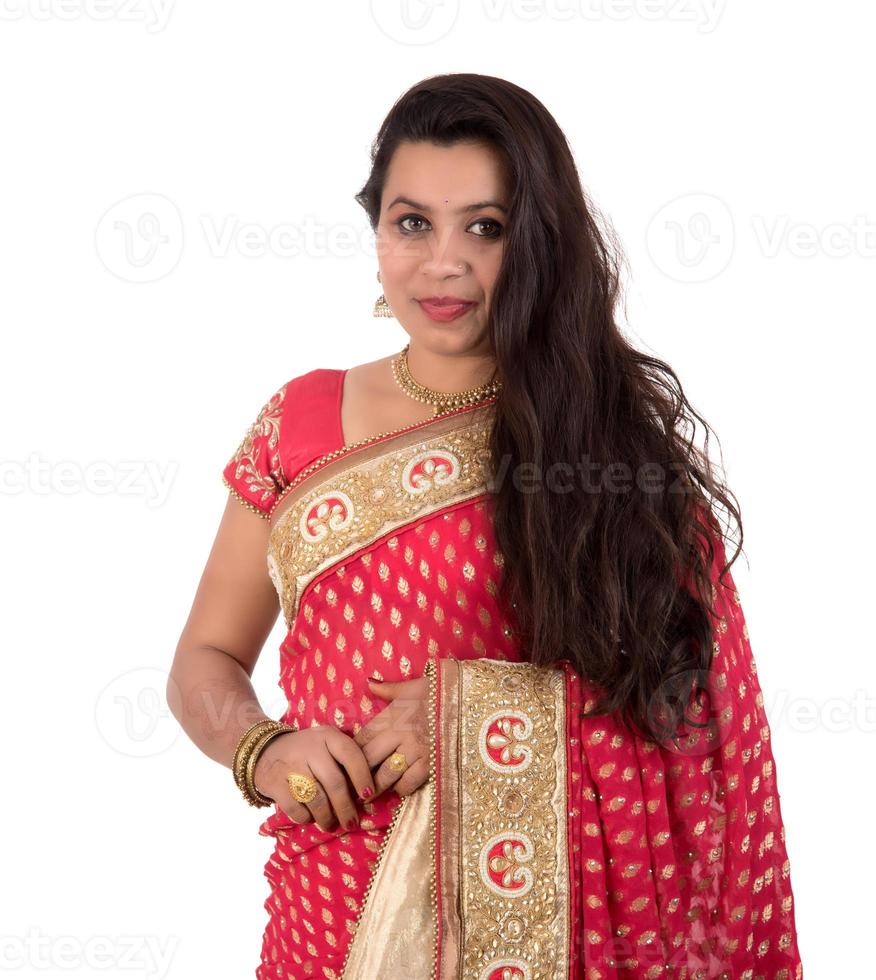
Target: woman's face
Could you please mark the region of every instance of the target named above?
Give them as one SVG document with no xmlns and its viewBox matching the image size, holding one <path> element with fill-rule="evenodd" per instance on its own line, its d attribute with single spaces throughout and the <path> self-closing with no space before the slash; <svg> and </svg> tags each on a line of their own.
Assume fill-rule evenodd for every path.
<svg viewBox="0 0 876 980">
<path fill-rule="evenodd" d="M 500 155 L 489 145 L 468 142 L 442 147 L 427 142 L 401 143 L 392 157 L 383 191 L 377 235 L 378 256 L 384 295 L 396 318 L 414 341 L 437 353 L 489 355 L 490 347 L 487 326 L 490 300 L 502 259 L 509 204 Z M 455 299 L 473 304 L 461 307 L 446 306 Z M 446 304 L 429 304 L 430 298 Z"/>
</svg>

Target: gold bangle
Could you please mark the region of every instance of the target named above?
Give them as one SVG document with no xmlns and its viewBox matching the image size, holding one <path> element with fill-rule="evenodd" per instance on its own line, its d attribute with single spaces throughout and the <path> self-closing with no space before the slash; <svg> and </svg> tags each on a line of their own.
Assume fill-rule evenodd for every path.
<svg viewBox="0 0 876 980">
<path fill-rule="evenodd" d="M 254 783 L 255 766 L 263 750 L 272 739 L 279 735 L 296 731 L 293 727 L 283 723 L 278 723 L 273 730 L 264 731 L 254 745 L 246 761 L 244 783 L 245 795 L 250 805 L 259 806 L 272 806 L 275 801 L 261 793 L 256 787 Z"/>
<path fill-rule="evenodd" d="M 251 788 L 252 770 L 259 745 L 263 743 L 265 739 L 277 731 L 277 724 L 259 730 L 245 748 L 241 763 L 242 769 L 240 773 L 240 788 L 244 796 L 252 806 L 256 800 L 263 806 L 263 799 L 255 794 Z"/>
<path fill-rule="evenodd" d="M 232 763 L 232 771 L 235 782 L 239 789 L 245 792 L 244 776 L 247 759 L 255 743 L 262 732 L 274 729 L 278 723 L 271 718 L 264 718 L 254 724 L 242 734 L 237 744 Z"/>
</svg>

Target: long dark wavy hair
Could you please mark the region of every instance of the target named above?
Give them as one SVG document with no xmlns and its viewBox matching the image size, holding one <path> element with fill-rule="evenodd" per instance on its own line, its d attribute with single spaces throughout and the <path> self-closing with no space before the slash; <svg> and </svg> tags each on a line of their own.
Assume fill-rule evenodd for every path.
<svg viewBox="0 0 876 980">
<path fill-rule="evenodd" d="M 405 92 L 390 109 L 371 147 L 371 171 L 356 197 L 376 231 L 388 165 L 401 141 L 426 141 L 443 147 L 467 140 L 490 145 L 504 160 L 511 191 L 502 262 L 490 301 L 489 328 L 498 377 L 502 380 L 490 442 L 493 469 L 490 489 L 494 534 L 503 562 L 500 602 L 516 627 L 528 662 L 548 665 L 566 658 L 598 691 L 586 714 L 616 713 L 629 730 L 656 741 L 677 740 L 690 700 L 705 692 L 713 650 L 712 534 L 720 531 L 713 506 L 724 510 L 739 530 L 737 551 L 719 570 L 722 580 L 743 547 L 739 504 L 708 456 L 710 428 L 690 404 L 674 371 L 666 362 L 633 348 L 615 321 L 623 257 L 614 233 L 584 192 L 569 146 L 555 119 L 530 92 L 504 79 L 470 72 L 428 77 Z M 557 484 L 555 473 L 567 474 L 585 460 L 589 482 Z M 693 444 L 698 421 L 706 436 L 702 451 Z"/>
</svg>

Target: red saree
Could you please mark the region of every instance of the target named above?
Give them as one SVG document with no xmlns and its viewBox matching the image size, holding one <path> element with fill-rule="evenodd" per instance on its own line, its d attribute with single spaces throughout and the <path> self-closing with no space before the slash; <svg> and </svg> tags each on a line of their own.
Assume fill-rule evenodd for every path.
<svg viewBox="0 0 876 980">
<path fill-rule="evenodd" d="M 334 724 L 351 734 L 386 705 L 368 692 L 367 677 L 398 680 L 429 674 L 432 742 L 431 781 L 405 799 L 390 791 L 362 807 L 359 831 L 338 833 L 296 824 L 276 809 L 259 828 L 276 843 L 264 870 L 270 886 L 259 978 L 549 980 L 674 977 L 785 980 L 802 977 L 789 872 L 769 730 L 738 594 L 730 576 L 717 583 L 725 549 L 716 534 L 712 577 L 716 600 L 715 649 L 708 704 L 675 749 L 630 736 L 614 717 L 579 718 L 593 692 L 567 661 L 544 669 L 527 663 L 497 599 L 503 561 L 492 537 L 484 467 L 492 405 L 467 408 L 348 447 L 343 446 L 339 412 L 344 371 L 317 370 L 289 381 L 267 402 L 224 471 L 225 482 L 240 500 L 271 521 L 267 563 L 289 629 L 281 646 L 280 684 L 289 704 L 283 720 L 294 725 Z"/>
</svg>

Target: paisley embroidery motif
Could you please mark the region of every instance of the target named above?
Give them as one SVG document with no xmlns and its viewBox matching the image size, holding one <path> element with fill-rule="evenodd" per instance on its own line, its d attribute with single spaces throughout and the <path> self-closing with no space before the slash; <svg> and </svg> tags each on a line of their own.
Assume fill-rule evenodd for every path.
<svg viewBox="0 0 876 980">
<path fill-rule="evenodd" d="M 481 972 L 479 980 L 532 980 L 532 973 L 527 964 L 521 960 L 504 958 L 490 964 Z"/>
<path fill-rule="evenodd" d="M 484 884 L 498 895 L 518 899 L 524 896 L 531 890 L 534 880 L 532 869 L 528 865 L 533 861 L 534 851 L 532 842 L 528 835 L 520 831 L 497 834 L 488 840 L 482 849 L 479 863 L 481 878 Z"/>
<path fill-rule="evenodd" d="M 526 742 L 532 736 L 532 722 L 527 714 L 503 709 L 491 714 L 483 723 L 479 739 L 479 750 L 485 765 L 503 774 L 520 773 L 527 769 L 532 759 L 532 747 Z"/>
<path fill-rule="evenodd" d="M 287 385 L 283 384 L 262 407 L 255 420 L 248 428 L 239 446 L 226 466 L 226 470 L 233 465 L 233 478 L 236 483 L 242 481 L 244 489 L 263 507 L 268 506 L 285 486 L 286 482 L 280 458 L 279 444 L 280 440 L 280 422 L 283 410 Z"/>
<path fill-rule="evenodd" d="M 354 506 L 349 496 L 343 492 L 338 490 L 326 493 L 319 497 L 302 513 L 299 528 L 301 536 L 307 543 L 316 544 L 326 539 L 330 533 L 344 531 L 353 520 Z"/>
<path fill-rule="evenodd" d="M 446 451 L 429 451 L 418 454 L 408 461 L 402 474 L 402 485 L 407 492 L 413 494 L 424 494 L 434 487 L 447 485 L 458 478 L 461 468 L 458 459 L 452 452 Z"/>
</svg>

